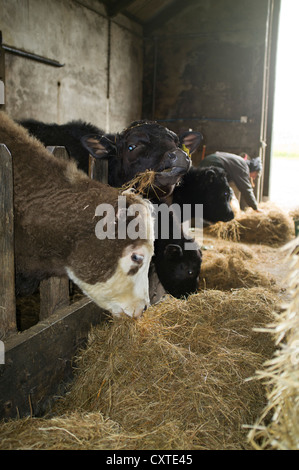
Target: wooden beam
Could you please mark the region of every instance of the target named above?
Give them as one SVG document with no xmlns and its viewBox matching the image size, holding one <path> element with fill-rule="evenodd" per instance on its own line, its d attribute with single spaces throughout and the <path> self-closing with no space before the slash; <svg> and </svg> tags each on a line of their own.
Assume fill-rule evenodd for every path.
<svg viewBox="0 0 299 470">
<path fill-rule="evenodd" d="M 269 76 L 268 99 L 268 108 L 266 130 L 267 142 L 267 146 L 265 150 L 264 168 L 262 181 L 261 196 L 269 199 L 270 193 L 271 166 L 272 144 L 273 118 L 274 114 L 275 84 L 275 74 L 276 68 L 277 50 L 279 26 L 279 21 L 281 4 L 281 0 L 274 0 L 273 7 L 273 12 L 271 30 L 271 35 L 269 39 L 270 43 L 269 66 Z"/>
<path fill-rule="evenodd" d="M 5 349 L 5 364 L 0 366 L 0 419 L 30 416 L 39 416 L 45 413 L 53 403 L 54 397 L 62 394 L 65 390 L 66 385 L 73 378 L 73 359 L 79 349 L 85 346 L 91 326 L 102 322 L 109 317 L 94 303 L 85 297 L 72 305 L 58 311 L 46 320 L 40 322 L 22 333 L 16 334 L 4 341 Z"/>
<path fill-rule="evenodd" d="M 5 51 L 2 46 L 2 33 L 0 30 L 0 110 L 5 110 Z"/>
<path fill-rule="evenodd" d="M 57 310 L 70 304 L 69 295 L 69 280 L 67 276 L 58 277 L 54 276 L 50 278 L 40 282 L 40 309 L 39 320 L 43 320 L 53 314 Z"/>
<path fill-rule="evenodd" d="M 12 332 L 16 330 L 16 316 L 15 293 L 14 249 L 14 227 L 13 204 L 13 179 L 12 158 L 10 153 L 4 144 L 0 144 L 0 316 L 1 320 L 0 325 L 0 339 Z"/>
<path fill-rule="evenodd" d="M 40 283 L 40 311 L 39 320 L 43 320 L 49 316 L 58 309 L 69 305 L 69 280 L 67 276 L 58 277 L 54 276 L 50 278 L 45 280 Z M 47 150 L 51 152 L 55 157 L 66 160 L 69 160 L 69 156 L 65 148 L 61 146 L 48 146 Z"/>
<path fill-rule="evenodd" d="M 89 155 L 89 175 L 91 179 L 94 179 L 103 183 L 107 184 L 108 180 L 108 160 L 106 159 L 99 159 L 92 157 L 94 156 Z"/>
</svg>

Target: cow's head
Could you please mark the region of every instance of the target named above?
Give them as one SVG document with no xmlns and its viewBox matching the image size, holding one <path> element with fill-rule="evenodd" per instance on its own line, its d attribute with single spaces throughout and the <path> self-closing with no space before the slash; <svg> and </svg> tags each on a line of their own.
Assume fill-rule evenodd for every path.
<svg viewBox="0 0 299 470">
<path fill-rule="evenodd" d="M 198 132 L 187 132 L 180 138 L 173 132 L 155 122 L 147 121 L 135 121 L 126 129 L 122 133 L 113 135 L 90 135 L 86 136 L 81 139 L 82 143 L 95 158 L 109 158 L 116 155 L 119 171 L 118 175 L 122 184 L 126 183 L 134 178 L 137 174 L 145 172 L 147 170 L 151 170 L 156 172 L 154 183 L 155 190 L 157 196 L 162 198 L 171 194 L 176 184 L 180 179 L 189 169 L 191 165 L 190 155 L 197 149 L 202 141 L 202 135 Z M 185 144 L 185 151 L 181 148 Z"/>
<path fill-rule="evenodd" d="M 154 258 L 156 272 L 161 283 L 167 292 L 177 298 L 188 295 L 197 291 L 202 259 L 202 254 L 200 249 L 186 250 L 183 248 L 182 243 L 170 243 L 165 246 L 163 253 L 158 254 L 158 256 Z"/>
<path fill-rule="evenodd" d="M 202 168 L 192 168 L 190 175 L 192 174 L 192 185 L 191 189 L 193 192 L 193 204 L 203 204 L 203 216 L 204 220 L 214 223 L 220 221 L 226 222 L 231 220 L 235 217 L 230 203 L 232 197 L 232 193 L 225 172 L 222 168 L 216 167 L 204 167 Z M 188 184 L 188 174 L 187 176 L 185 184 Z M 197 187 L 199 191 L 195 191 Z M 196 200 L 198 196 L 198 201 Z"/>
<path fill-rule="evenodd" d="M 67 274 L 79 287 L 89 297 L 99 306 L 118 317 L 124 314 L 131 317 L 138 317 L 149 305 L 149 289 L 148 274 L 150 261 L 152 257 L 154 248 L 154 234 L 152 212 L 149 202 L 143 204 L 140 197 L 133 196 L 138 205 L 138 218 L 143 221 L 146 232 L 144 238 L 129 239 L 128 230 L 124 239 L 117 238 L 121 215 L 116 214 L 115 227 L 116 238 L 106 239 L 101 240 L 94 236 L 83 237 L 75 241 L 74 248 L 70 254 L 66 268 Z M 126 226 L 134 221 L 134 217 L 127 217 Z"/>
</svg>

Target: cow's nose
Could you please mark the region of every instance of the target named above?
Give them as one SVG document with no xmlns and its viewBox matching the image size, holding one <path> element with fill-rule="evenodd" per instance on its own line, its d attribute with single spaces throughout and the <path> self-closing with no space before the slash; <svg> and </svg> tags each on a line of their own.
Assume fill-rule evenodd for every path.
<svg viewBox="0 0 299 470">
<path fill-rule="evenodd" d="M 189 161 L 189 157 L 187 153 L 181 150 L 179 150 L 177 151 L 169 152 L 168 155 L 169 159 L 173 162 L 174 162 L 179 159 L 186 159 L 184 160 Z"/>
<path fill-rule="evenodd" d="M 173 161 L 177 160 L 177 156 L 175 152 L 170 152 L 169 151 L 168 156 L 171 161 Z"/>
<path fill-rule="evenodd" d="M 134 310 L 133 314 L 133 318 L 137 318 L 141 317 L 143 313 L 147 310 L 148 306 L 149 305 L 145 304 L 140 306 L 139 306 Z"/>
</svg>

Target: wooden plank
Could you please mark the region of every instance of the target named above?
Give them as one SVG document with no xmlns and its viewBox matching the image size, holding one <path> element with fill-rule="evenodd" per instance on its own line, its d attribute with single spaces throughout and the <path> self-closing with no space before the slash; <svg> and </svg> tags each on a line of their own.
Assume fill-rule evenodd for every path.
<svg viewBox="0 0 299 470">
<path fill-rule="evenodd" d="M 2 46 L 2 34 L 0 30 L 0 110 L 4 111 L 5 109 L 5 52 Z"/>
<path fill-rule="evenodd" d="M 272 145 L 272 139 L 273 123 L 274 111 L 275 89 L 275 73 L 276 67 L 277 51 L 279 28 L 279 21 L 281 4 L 281 0 L 275 0 L 273 6 L 273 12 L 271 30 L 271 35 L 270 42 L 271 40 L 269 63 L 269 76 L 268 99 L 268 109 L 267 122 L 266 124 L 267 146 L 264 153 L 264 164 L 263 175 L 258 182 L 260 185 L 260 193 L 262 197 L 269 198 L 270 194 L 271 165 Z"/>
<path fill-rule="evenodd" d="M 24 332 L 12 336 L 5 342 L 5 364 L 0 366 L 0 419 L 30 416 L 40 416 L 49 409 L 56 396 L 61 395 L 65 390 L 65 386 L 73 378 L 73 359 L 79 348 L 85 346 L 91 326 L 101 323 L 108 318 L 103 310 L 88 299 L 84 298 L 72 305 L 58 311 L 49 318 L 40 322 Z"/>
<path fill-rule="evenodd" d="M 0 144 L 0 316 L 1 320 L 0 325 L 0 339 L 8 334 L 16 330 L 16 316 L 15 293 L 14 253 L 14 228 L 13 205 L 13 184 L 12 161 L 11 155 L 7 148 L 4 144 Z"/>
<path fill-rule="evenodd" d="M 69 160 L 69 156 L 67 152 L 65 147 L 61 146 L 47 146 L 46 149 L 56 157 L 59 158 L 66 160 Z"/>
<path fill-rule="evenodd" d="M 95 179 L 96 180 L 106 184 L 108 183 L 108 159 L 97 159 L 90 155 L 89 156 L 89 175 L 91 179 Z"/>
<path fill-rule="evenodd" d="M 70 304 L 69 294 L 69 280 L 67 276 L 59 277 L 54 276 L 50 278 L 40 282 L 40 311 L 39 320 L 43 320 L 54 313 L 57 310 Z"/>
<path fill-rule="evenodd" d="M 40 314 L 39 319 L 43 320 L 52 314 L 58 309 L 69 305 L 69 280 L 67 276 L 59 277 L 54 276 L 50 278 L 45 280 L 40 283 Z M 69 157 L 65 147 L 59 146 L 50 146 L 46 149 L 51 152 L 55 157 L 60 158 L 65 160 L 69 160 Z"/>
</svg>

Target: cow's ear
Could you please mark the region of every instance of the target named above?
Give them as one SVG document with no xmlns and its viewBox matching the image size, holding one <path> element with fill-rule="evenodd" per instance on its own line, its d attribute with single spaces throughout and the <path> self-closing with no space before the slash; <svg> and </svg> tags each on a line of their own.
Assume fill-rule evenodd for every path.
<svg viewBox="0 0 299 470">
<path fill-rule="evenodd" d="M 110 153 L 115 154 L 116 150 L 116 143 L 111 140 L 111 136 L 108 137 L 104 135 L 94 134 L 91 134 L 84 136 L 80 139 L 82 144 L 89 152 L 93 157 L 98 158 L 103 158 L 107 157 Z"/>
<path fill-rule="evenodd" d="M 184 146 L 188 149 L 189 153 L 190 154 L 194 153 L 199 147 L 201 144 L 203 140 L 203 136 L 200 132 L 192 131 L 187 131 L 189 132 L 185 132 L 179 136 L 180 143 L 184 150 Z"/>
<path fill-rule="evenodd" d="M 206 178 L 204 179 L 210 183 L 212 183 L 214 180 L 216 176 L 216 172 L 213 169 L 209 168 L 206 173 Z"/>
<path fill-rule="evenodd" d="M 182 250 L 182 249 L 179 245 L 173 244 L 168 244 L 165 249 L 164 252 L 165 256 L 170 259 L 175 259 L 181 257 L 183 253 Z"/>
</svg>

